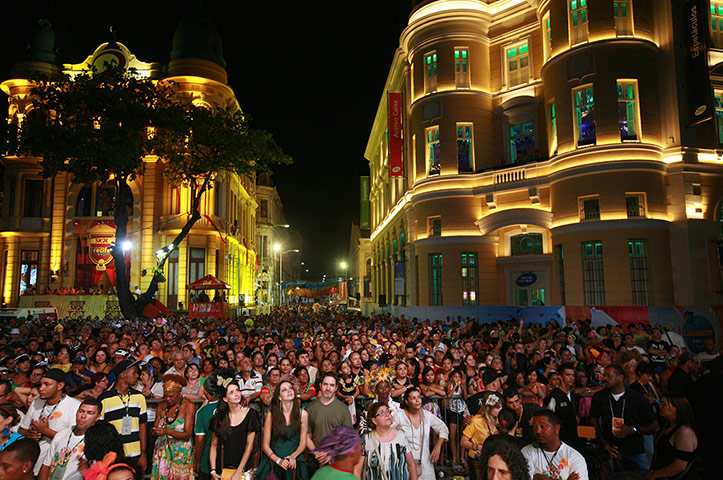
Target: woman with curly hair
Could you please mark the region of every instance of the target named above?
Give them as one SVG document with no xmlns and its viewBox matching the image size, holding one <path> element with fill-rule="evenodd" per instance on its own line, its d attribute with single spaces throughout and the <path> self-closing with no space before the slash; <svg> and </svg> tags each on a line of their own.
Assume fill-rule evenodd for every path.
<svg viewBox="0 0 723 480">
<path fill-rule="evenodd" d="M 530 480 L 528 462 L 514 442 L 512 438 L 506 435 L 493 435 L 487 439 L 482 449 L 480 456 L 480 462 L 483 466 L 481 480 Z"/>
<path fill-rule="evenodd" d="M 282 480 L 290 480 L 294 479 L 307 480 L 308 474 L 303 454 L 306 447 L 306 441 L 308 430 L 308 413 L 300 408 L 300 403 L 296 396 L 296 388 L 289 380 L 281 380 L 274 392 L 269 410 L 264 421 L 262 447 L 264 455 L 261 460 L 256 473 L 256 478 L 263 479 L 273 471 Z"/>
</svg>

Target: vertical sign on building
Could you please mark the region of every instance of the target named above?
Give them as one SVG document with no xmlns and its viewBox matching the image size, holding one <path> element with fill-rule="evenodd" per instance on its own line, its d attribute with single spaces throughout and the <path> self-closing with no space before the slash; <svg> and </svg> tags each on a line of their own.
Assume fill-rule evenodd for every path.
<svg viewBox="0 0 723 480">
<path fill-rule="evenodd" d="M 402 109 L 401 92 L 388 92 L 388 99 L 389 112 L 388 119 L 389 141 L 389 155 L 390 177 L 403 177 L 402 133 Z"/>
<path fill-rule="evenodd" d="M 682 8 L 686 49 L 685 54 L 685 61 L 689 107 L 688 126 L 694 126 L 713 118 L 713 112 L 710 92 L 711 90 L 708 66 L 707 43 L 709 37 L 708 26 L 708 0 L 688 0 L 683 3 Z"/>
<path fill-rule="evenodd" d="M 370 190 L 370 176 L 360 176 L 360 229 L 371 229 L 370 216 L 370 200 L 369 196 Z"/>
<path fill-rule="evenodd" d="M 394 295 L 405 295 L 406 293 L 405 284 L 406 286 L 405 277 L 405 262 L 401 261 L 395 261 L 394 268 Z"/>
</svg>

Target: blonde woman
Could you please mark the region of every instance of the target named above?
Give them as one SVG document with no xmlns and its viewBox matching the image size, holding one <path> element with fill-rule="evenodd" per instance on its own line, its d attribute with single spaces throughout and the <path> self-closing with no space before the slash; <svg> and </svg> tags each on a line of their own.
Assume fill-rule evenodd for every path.
<svg viewBox="0 0 723 480">
<path fill-rule="evenodd" d="M 468 449 L 468 458 L 469 474 L 470 480 L 481 480 L 486 478 L 486 466 L 481 463 L 480 458 L 483 445 L 486 439 L 497 432 L 497 417 L 503 405 L 501 395 L 494 391 L 485 391 L 481 398 L 481 407 L 478 413 L 472 418 L 471 422 L 464 430 L 460 444 L 463 448 Z"/>
</svg>

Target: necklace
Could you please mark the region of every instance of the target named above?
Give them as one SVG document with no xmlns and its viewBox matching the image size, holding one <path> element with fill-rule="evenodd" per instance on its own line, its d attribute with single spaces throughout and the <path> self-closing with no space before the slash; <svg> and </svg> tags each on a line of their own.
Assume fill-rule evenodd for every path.
<svg viewBox="0 0 723 480">
<path fill-rule="evenodd" d="M 167 409 L 165 415 L 166 425 L 170 425 L 174 423 L 177 419 L 180 411 L 180 406 L 183 400 L 181 400 L 175 407 L 175 413 L 173 418 L 171 419 L 168 418 L 168 413 L 170 409 Z"/>
</svg>

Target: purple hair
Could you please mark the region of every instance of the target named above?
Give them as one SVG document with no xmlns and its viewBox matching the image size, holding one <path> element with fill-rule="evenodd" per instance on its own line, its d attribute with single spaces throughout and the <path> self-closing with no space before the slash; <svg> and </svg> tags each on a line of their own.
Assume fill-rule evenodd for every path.
<svg viewBox="0 0 723 480">
<path fill-rule="evenodd" d="M 360 444 L 361 440 L 358 433 L 352 428 L 347 426 L 338 426 L 330 430 L 314 451 L 327 453 L 330 457 L 335 458 L 352 452 Z"/>
</svg>

